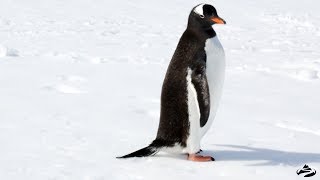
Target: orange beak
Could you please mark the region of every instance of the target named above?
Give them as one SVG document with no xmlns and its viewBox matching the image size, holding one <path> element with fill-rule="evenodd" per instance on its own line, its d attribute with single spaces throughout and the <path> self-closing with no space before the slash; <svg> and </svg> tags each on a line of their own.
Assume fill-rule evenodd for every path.
<svg viewBox="0 0 320 180">
<path fill-rule="evenodd" d="M 216 24 L 226 24 L 226 23 L 222 18 L 218 17 L 214 17 L 210 19 Z"/>
</svg>

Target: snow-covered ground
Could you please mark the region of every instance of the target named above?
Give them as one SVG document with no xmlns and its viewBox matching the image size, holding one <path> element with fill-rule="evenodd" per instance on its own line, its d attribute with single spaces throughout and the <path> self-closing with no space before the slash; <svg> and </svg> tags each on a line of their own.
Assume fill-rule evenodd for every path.
<svg viewBox="0 0 320 180">
<path fill-rule="evenodd" d="M 186 26 L 188 15 L 192 7 L 202 2 L 194 0 L 139 0 L 135 1 L 71 0 L 1 0 L 0 7 L 0 180 L 72 180 L 181 179 L 300 179 L 304 177 L 296 175 L 296 170 L 306 164 L 320 172 L 320 10 L 320 1 L 312 0 L 271 0 L 265 1 L 239 0 L 225 0 L 205 1 L 215 5 L 220 16 L 227 21 L 227 25 L 215 27 L 226 52 L 227 60 L 227 68 L 224 93 L 219 111 L 212 127 L 202 142 L 203 153 L 216 157 L 217 162 L 201 163 L 187 161 L 185 156 L 170 156 L 162 154 L 148 158 L 137 158 L 122 160 L 114 158 L 145 146 L 153 140 L 156 134 L 159 116 L 160 90 L 167 66 L 179 39 Z M 320 175 L 316 174 L 313 178 L 318 180 Z"/>
</svg>

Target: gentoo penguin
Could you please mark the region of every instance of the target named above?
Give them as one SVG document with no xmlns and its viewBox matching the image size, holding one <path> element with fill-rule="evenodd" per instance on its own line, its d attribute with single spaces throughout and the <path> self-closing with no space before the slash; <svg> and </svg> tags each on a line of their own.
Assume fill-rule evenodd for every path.
<svg viewBox="0 0 320 180">
<path fill-rule="evenodd" d="M 202 156 L 197 153 L 200 151 L 200 141 L 210 127 L 215 116 L 222 91 L 225 71 L 225 61 L 224 50 L 217 37 L 216 33 L 212 27 L 215 24 L 225 24 L 226 22 L 218 16 L 216 9 L 212 5 L 206 4 L 200 4 L 193 8 L 189 15 L 187 28 L 181 37 L 170 63 L 163 83 L 161 95 L 161 104 L 160 121 L 156 139 L 148 146 L 127 155 L 117 158 L 141 157 L 150 156 L 155 154 L 160 151 L 182 153 L 188 153 L 188 160 L 195 161 L 212 161 L 215 159 L 210 156 Z"/>
</svg>

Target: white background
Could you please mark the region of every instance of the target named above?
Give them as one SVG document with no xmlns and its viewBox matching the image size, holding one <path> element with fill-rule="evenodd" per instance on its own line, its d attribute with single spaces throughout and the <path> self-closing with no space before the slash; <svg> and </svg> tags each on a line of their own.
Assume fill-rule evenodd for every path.
<svg viewBox="0 0 320 180">
<path fill-rule="evenodd" d="M 219 15 L 227 21 L 227 25 L 218 25 L 214 27 L 226 51 L 227 67 L 224 92 L 218 113 L 212 127 L 202 141 L 203 154 L 213 155 L 217 162 L 201 163 L 187 161 L 185 155 L 171 156 L 163 154 L 148 158 L 136 158 L 124 160 L 115 159 L 116 156 L 123 155 L 148 145 L 155 137 L 159 120 L 160 92 L 163 79 L 169 62 L 178 41 L 186 26 L 188 14 L 201 1 L 169 0 L 112 1 L 106 0 L 1 0 L 0 9 L 0 180 L 64 180 L 189 179 L 269 179 L 302 179 L 294 173 L 306 163 L 320 171 L 320 22 L 319 0 L 271 0 L 265 1 L 239 0 L 224 0 L 206 1 L 216 6 Z M 313 178 L 320 178 L 318 173 Z"/>
</svg>

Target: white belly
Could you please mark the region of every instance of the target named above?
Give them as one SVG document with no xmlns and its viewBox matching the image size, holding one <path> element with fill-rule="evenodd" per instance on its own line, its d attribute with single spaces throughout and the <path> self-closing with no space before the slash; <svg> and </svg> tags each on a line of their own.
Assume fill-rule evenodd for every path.
<svg viewBox="0 0 320 180">
<path fill-rule="evenodd" d="M 200 148 L 200 117 L 201 117 L 199 105 L 197 97 L 197 93 L 195 88 L 192 82 L 191 75 L 192 75 L 192 71 L 189 67 L 187 70 L 187 93 L 188 101 L 187 99 L 188 105 L 188 110 L 189 118 L 188 116 L 189 122 L 189 133 L 186 144 L 187 145 L 185 149 L 182 151 L 184 152 L 192 154 L 198 152 Z"/>
<path fill-rule="evenodd" d="M 225 71 L 225 56 L 223 48 L 217 36 L 207 40 L 205 45 L 205 49 L 207 57 L 206 64 L 206 69 L 207 79 L 209 87 L 210 97 L 210 113 L 209 118 L 205 126 L 200 129 L 200 137 L 202 138 L 208 130 L 210 127 L 216 114 L 218 107 L 219 102 L 222 94 L 222 90 L 224 81 Z"/>
</svg>

